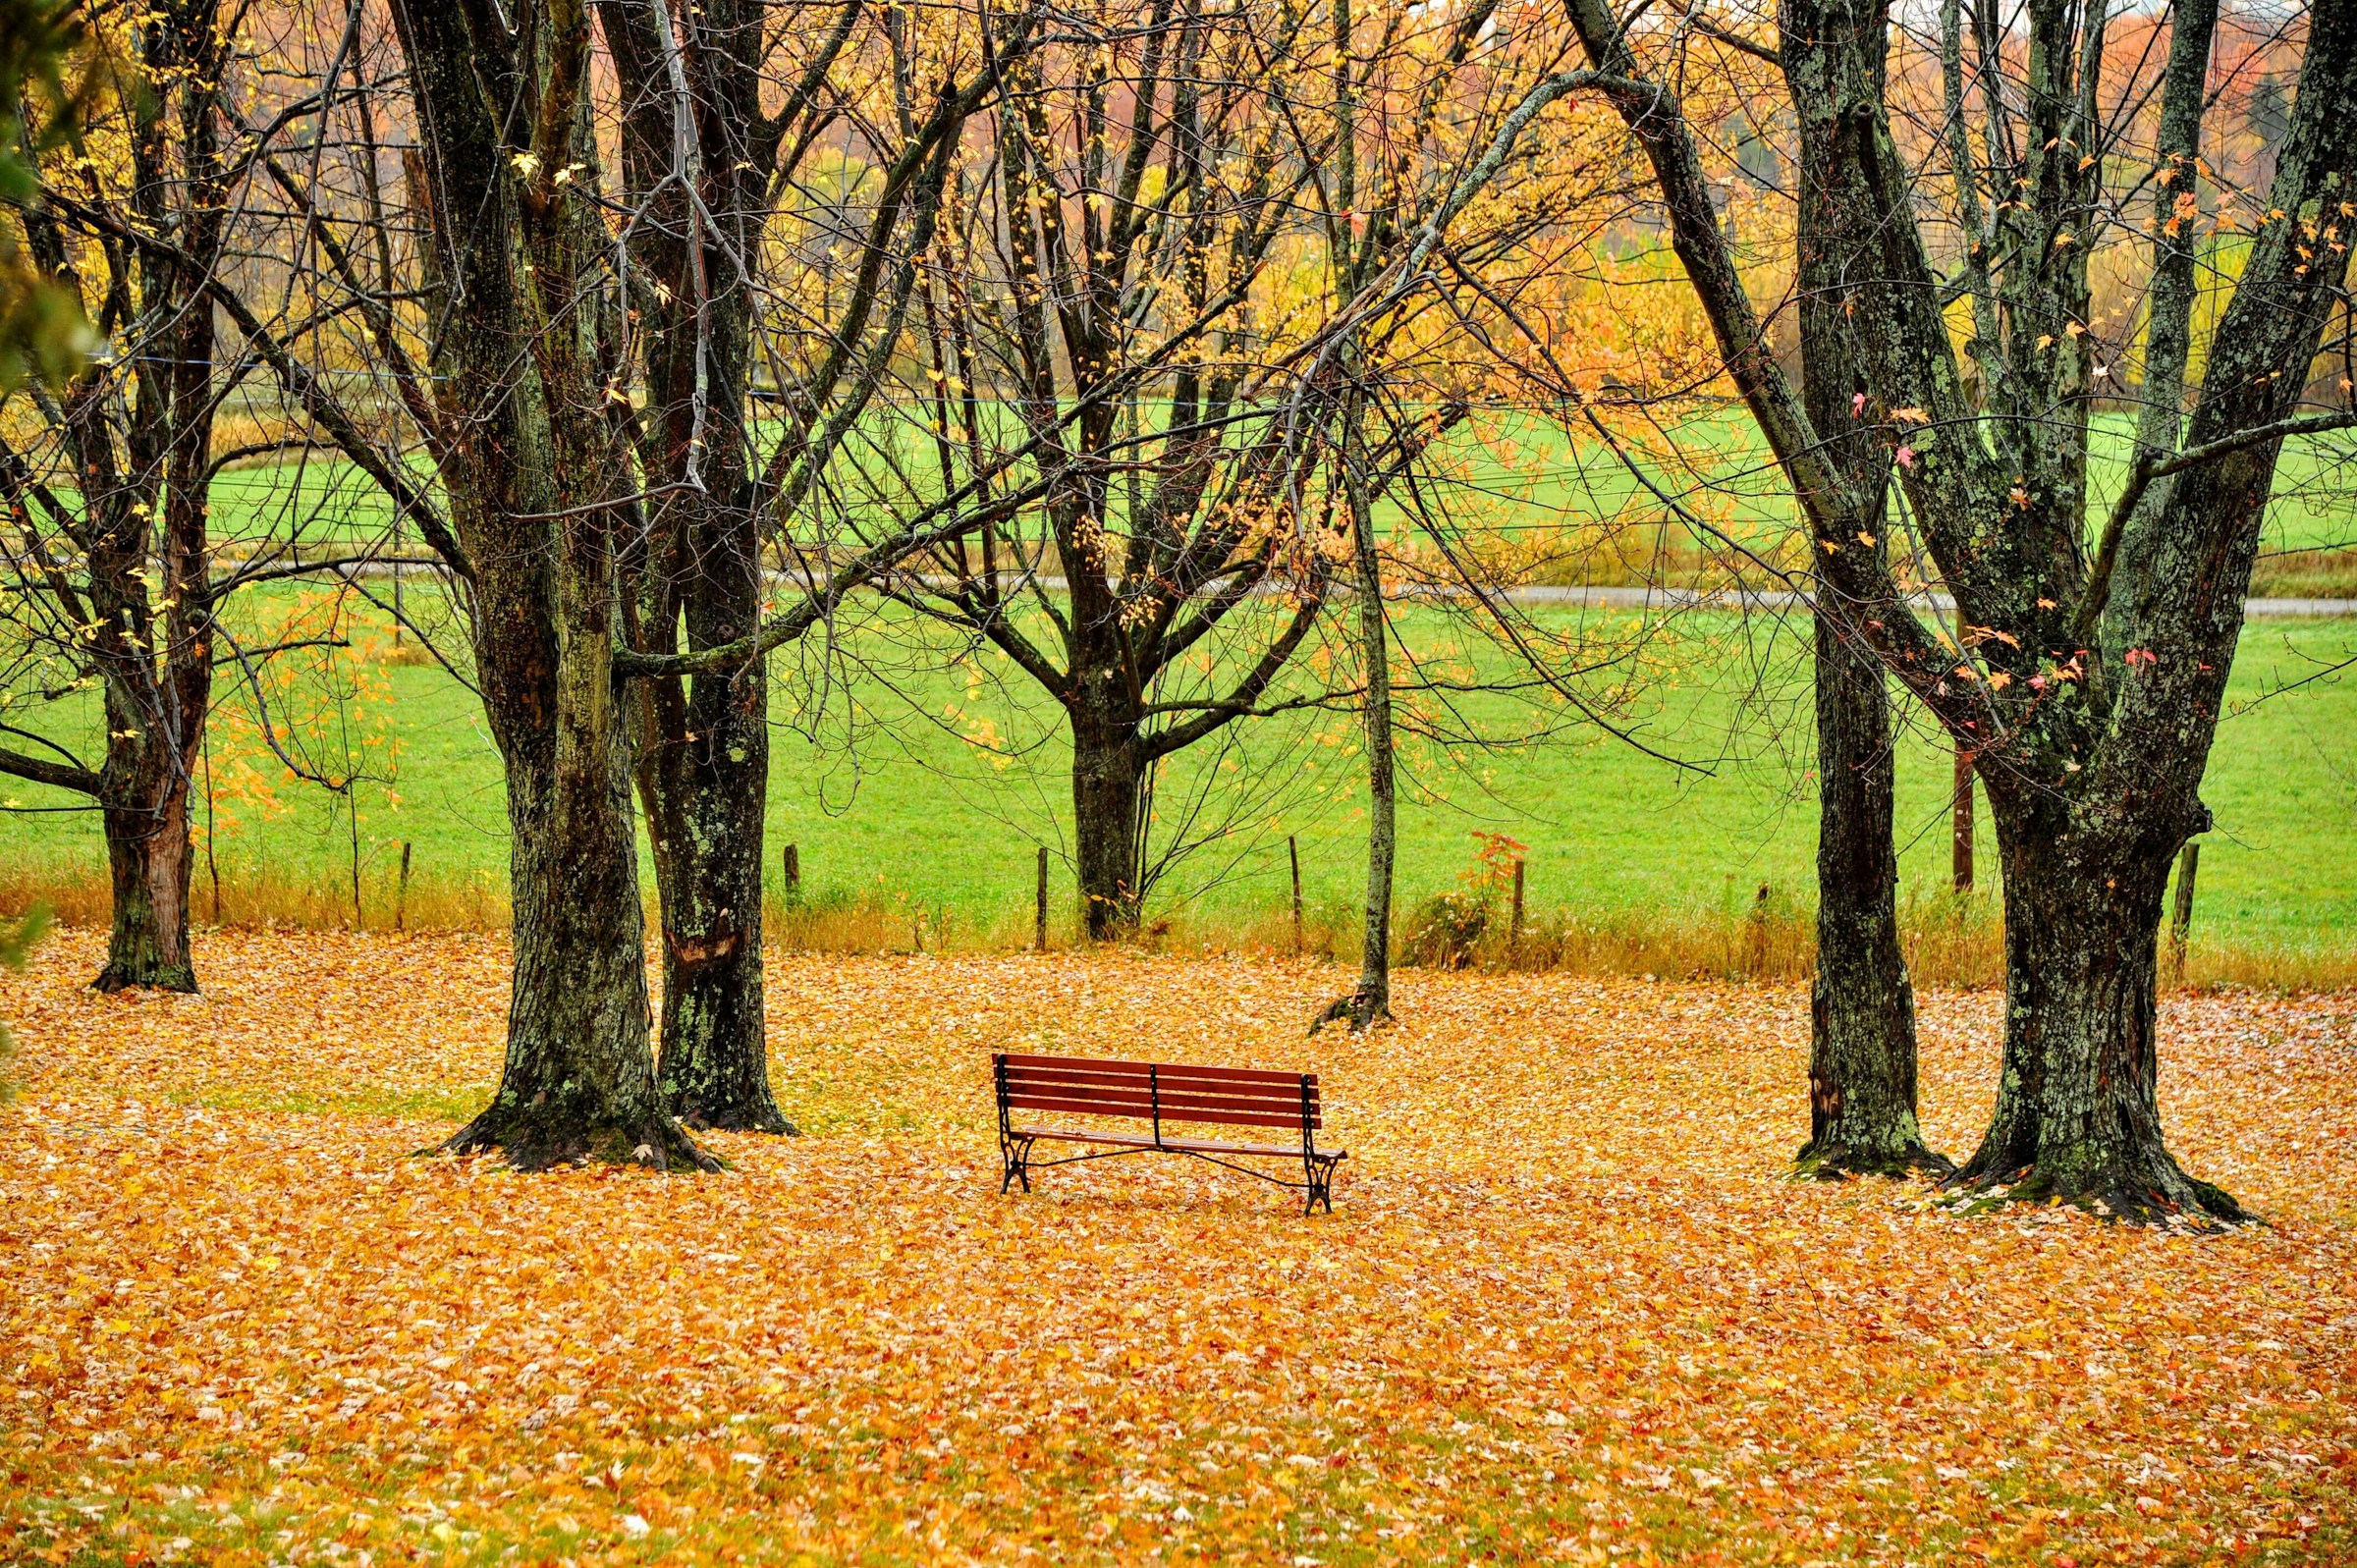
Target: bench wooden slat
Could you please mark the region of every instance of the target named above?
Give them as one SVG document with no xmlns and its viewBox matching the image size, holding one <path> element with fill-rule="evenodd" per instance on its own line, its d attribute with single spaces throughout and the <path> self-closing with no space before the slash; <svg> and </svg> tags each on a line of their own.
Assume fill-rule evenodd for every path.
<svg viewBox="0 0 2357 1568">
<path fill-rule="evenodd" d="M 1299 1119 L 1305 1113 L 1314 1118 L 1323 1111 L 1318 1098 L 1265 1099 L 1176 1093 L 1165 1086 L 1158 1095 L 1165 1113 L 1175 1115 L 1193 1110 L 1232 1111 Z M 1154 1098 L 1142 1086 L 1136 1089 L 1113 1089 L 1033 1082 L 1010 1082 L 1004 1092 L 1016 1096 L 1044 1096 L 1062 1101 L 1101 1102 L 1111 1107 L 1150 1108 Z"/>
<path fill-rule="evenodd" d="M 1284 1146 L 1232 1144 L 1206 1140 L 1165 1139 L 1158 1145 L 1150 1138 L 1124 1133 L 1098 1132 L 1085 1129 L 1021 1127 L 1013 1129 L 1017 1135 L 1049 1141 L 1074 1142 L 1145 1149 L 1157 1148 L 1202 1154 L 1229 1154 L 1253 1157 L 1299 1159 L 1299 1148 Z"/>
<path fill-rule="evenodd" d="M 1064 1077 L 1017 1077 L 1010 1072 L 1006 1079 L 1008 1094 L 1052 1094 L 1060 1099 L 1101 1099 L 1111 1105 L 1149 1102 L 1159 1094 L 1164 1106 L 1192 1106 L 1203 1110 L 1261 1110 L 1269 1115 L 1300 1115 L 1304 1105 L 1313 1116 L 1321 1109 L 1317 1092 L 1296 1090 L 1290 1094 L 1219 1094 L 1188 1085 L 1174 1085 L 1166 1079 L 1158 1085 L 1145 1085 L 1141 1082 L 1122 1082 L 1118 1085 L 1093 1085 Z"/>
<path fill-rule="evenodd" d="M 1144 1063 L 1100 1063 L 1073 1058 L 1057 1062 L 1008 1062 L 1006 1069 L 1011 1076 L 1034 1075 L 1085 1077 L 1108 1081 L 1132 1081 L 1153 1076 L 1165 1080 L 1184 1080 L 1233 1092 L 1259 1093 L 1297 1087 L 1304 1073 L 1255 1073 L 1248 1077 L 1238 1077 L 1230 1072 L 1196 1068 L 1181 1064 Z M 1314 1084 L 1317 1074 L 1306 1074 Z"/>
<path fill-rule="evenodd" d="M 1053 1110 L 1075 1114 L 1117 1115 L 1140 1119 L 1152 1119 L 1153 1105 L 1144 1099 L 1116 1101 L 1011 1092 L 1005 1098 L 1010 1108 Z M 1290 1115 L 1254 1111 L 1175 1108 L 1166 1102 L 1162 1110 L 1162 1120 L 1289 1128 L 1299 1131 L 1304 1121 L 1297 1108 Z M 1322 1126 L 1321 1118 L 1313 1112 L 1308 1122 L 1312 1130 Z"/>
<path fill-rule="evenodd" d="M 1315 1082 L 1305 1087 L 1296 1079 L 1281 1087 L 1240 1086 L 1219 1081 L 1183 1078 L 1164 1073 L 1157 1078 L 1105 1076 L 1081 1073 L 1060 1074 L 1011 1068 L 1004 1077 L 1008 1088 L 1066 1093 L 1145 1094 L 1155 1085 L 1164 1096 L 1180 1095 L 1207 1102 L 1298 1107 L 1305 1097 L 1314 1107 L 1322 1096 Z"/>
<path fill-rule="evenodd" d="M 1152 1103 L 1157 1097 L 1166 1109 L 1181 1108 L 1238 1110 L 1261 1113 L 1301 1115 L 1305 1108 L 1314 1116 L 1322 1108 L 1320 1098 L 1313 1093 L 1305 1096 L 1297 1092 L 1292 1097 L 1254 1097 L 1214 1094 L 1174 1088 L 1166 1083 L 1150 1090 L 1147 1085 L 1093 1086 L 1046 1080 L 1019 1080 L 1011 1078 L 1005 1086 L 1007 1094 L 1046 1095 L 1069 1100 L 1103 1100 L 1109 1104 Z"/>
<path fill-rule="evenodd" d="M 1289 1101 L 1279 1099 L 1257 1099 L 1179 1092 L 1175 1092 L 1166 1083 L 1158 1093 L 1165 1116 L 1188 1109 L 1231 1110 L 1264 1114 L 1292 1115 L 1297 1121 L 1306 1109 L 1313 1122 L 1323 1108 L 1314 1093 L 1305 1098 L 1297 1094 Z"/>
<path fill-rule="evenodd" d="M 1115 1073 L 1130 1073 L 1143 1078 L 1150 1070 L 1242 1083 L 1297 1086 L 1301 1074 L 1267 1069 L 1235 1068 L 1075 1057 L 1008 1053 L 1001 1055 L 1009 1068 L 1029 1067 Z"/>
<path fill-rule="evenodd" d="M 1306 1109 L 1314 1116 L 1323 1108 L 1319 1097 L 1258 1098 L 1176 1091 L 1166 1084 L 1151 1093 L 1146 1086 L 1104 1087 L 1038 1081 L 1011 1080 L 1005 1087 L 1009 1095 L 1044 1095 L 1060 1099 L 1081 1101 L 1103 1101 L 1109 1105 L 1151 1105 L 1157 1097 L 1167 1111 L 1178 1108 L 1219 1109 L 1298 1116 Z"/>
</svg>

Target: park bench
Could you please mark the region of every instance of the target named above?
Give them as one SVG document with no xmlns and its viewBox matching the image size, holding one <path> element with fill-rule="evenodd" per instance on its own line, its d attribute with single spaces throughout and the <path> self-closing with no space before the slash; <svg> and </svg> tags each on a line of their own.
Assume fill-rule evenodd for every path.
<svg viewBox="0 0 2357 1568">
<path fill-rule="evenodd" d="M 1019 1181 L 1027 1194 L 1032 1168 L 1132 1154 L 1169 1153 L 1201 1160 L 1305 1193 L 1304 1215 L 1322 1203 L 1330 1214 L 1333 1174 L 1346 1154 L 1315 1147 L 1322 1112 L 1317 1074 L 998 1053 L 992 1056 L 1003 1163 L 1002 1193 Z M 1281 1128 L 1298 1134 L 1298 1144 L 1225 1142 L 1166 1135 L 1165 1122 Z M 1017 1111 L 1149 1122 L 1147 1131 L 1014 1124 Z M 1104 1146 L 1093 1152 L 1046 1162 L 1032 1159 L 1033 1144 L 1045 1141 Z M 1239 1159 L 1299 1161 L 1304 1176 L 1297 1182 L 1235 1162 Z"/>
</svg>

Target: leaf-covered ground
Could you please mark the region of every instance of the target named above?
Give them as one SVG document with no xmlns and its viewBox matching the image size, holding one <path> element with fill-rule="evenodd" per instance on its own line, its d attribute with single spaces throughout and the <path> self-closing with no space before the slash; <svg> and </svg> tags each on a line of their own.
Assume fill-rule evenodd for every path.
<svg viewBox="0 0 2357 1568">
<path fill-rule="evenodd" d="M 1782 1179 L 1805 1126 L 1806 998 L 1796 992 L 1535 977 L 1403 976 L 1400 1026 L 1363 1042 L 1298 1032 L 1340 977 L 1321 968 L 1128 956 L 776 961 L 770 991 L 780 1098 L 812 1137 L 717 1139 L 737 1168 L 714 1178 L 591 1171 L 521 1178 L 479 1163 L 412 1160 L 496 1080 L 506 951 L 493 941 L 216 935 L 204 943 L 205 1000 L 93 996 L 94 935 L 69 931 L 0 994 L 19 1031 L 26 1092 L 0 1127 L 0 1561 L 1146 1562 L 2357 1562 L 2357 997 L 2177 1000 L 2165 1004 L 2165 1105 L 2179 1153 L 2270 1217 L 2269 1226 L 2207 1239 L 2113 1228 L 2059 1209 L 1966 1218 L 1924 1207 L 1921 1187 Z M 1170 1159 L 1046 1171 L 1030 1198 L 999 1196 L 985 1053 L 1002 1046 L 1321 1069 L 1346 1163 L 1334 1217 L 1300 1219 L 1278 1190 Z M 1998 998 L 1924 998 L 1926 1124 L 1937 1146 L 1967 1153 L 1991 1100 Z"/>
</svg>

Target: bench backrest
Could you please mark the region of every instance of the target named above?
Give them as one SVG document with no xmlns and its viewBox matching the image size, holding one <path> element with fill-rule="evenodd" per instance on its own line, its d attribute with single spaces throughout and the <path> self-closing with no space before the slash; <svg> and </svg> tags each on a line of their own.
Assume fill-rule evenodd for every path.
<svg viewBox="0 0 2357 1568">
<path fill-rule="evenodd" d="M 1012 1108 L 1094 1115 L 1285 1128 L 1305 1134 L 1321 1126 L 1318 1080 L 1316 1074 L 1000 1053 L 993 1057 L 1001 1114 Z"/>
</svg>

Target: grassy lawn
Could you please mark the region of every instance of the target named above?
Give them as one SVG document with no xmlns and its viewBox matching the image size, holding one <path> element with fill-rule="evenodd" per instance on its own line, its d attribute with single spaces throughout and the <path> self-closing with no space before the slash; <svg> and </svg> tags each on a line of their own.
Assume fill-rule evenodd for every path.
<svg viewBox="0 0 2357 1568">
<path fill-rule="evenodd" d="M 1411 743 L 1400 875 L 1404 905 L 1458 884 L 1486 832 L 1526 844 L 1532 907 L 1582 917 L 1734 915 L 1766 885 L 1779 908 L 1806 901 L 1815 830 L 1802 629 L 1771 619 L 1696 615 L 1643 630 L 1629 615 L 1563 612 L 1540 618 L 1555 632 L 1631 651 L 1634 696 L 1613 708 L 1629 740 L 1574 726 L 1516 746 Z M 795 843 L 811 898 L 900 910 L 932 928 L 1026 930 L 1035 845 L 1058 857 L 1056 917 L 1069 920 L 1069 792 L 1060 714 L 1000 656 L 934 639 L 919 647 L 904 622 L 850 630 L 828 662 L 802 647 L 779 655 L 769 854 Z M 346 919 L 356 847 L 368 919 L 391 917 L 402 844 L 410 844 L 420 919 L 489 920 L 504 892 L 506 830 L 498 764 L 474 700 L 434 665 L 390 659 L 380 631 L 370 657 L 338 671 L 344 705 L 322 704 L 314 670 L 273 697 L 277 738 L 328 774 L 362 773 L 349 802 L 298 784 L 269 752 L 237 666 L 224 666 L 209 809 L 199 817 L 199 909 L 216 867 L 234 907 L 241 888 L 269 888 L 285 915 Z M 2357 654 L 2357 621 L 2253 622 L 2205 791 L 2220 825 L 2205 844 L 2197 925 L 2205 938 L 2245 946 L 2347 950 L 2357 927 L 2357 684 L 2330 667 Z M 1311 920 L 1346 931 L 1363 874 L 1363 788 L 1353 723 L 1330 714 L 1261 722 L 1178 759 L 1158 778 L 1156 846 L 1207 839 L 1157 884 L 1155 912 L 1211 927 L 1265 916 L 1288 898 L 1287 836 L 1296 838 Z M 1545 542 L 1582 518 L 1628 513 L 1637 484 L 1612 457 L 1509 414 L 1465 452 L 1467 492 L 1490 495 L 1500 523 Z M 216 513 L 234 550 L 300 535 L 306 551 L 335 551 L 383 527 L 382 503 L 348 466 L 314 462 L 227 472 Z M 1666 486 L 1708 500 L 1739 534 L 1773 540 L 1789 511 L 1747 422 L 1711 416 L 1680 433 L 1694 469 L 1649 468 Z M 0 861 L 10 892 L 82 885 L 83 905 L 104 865 L 95 822 L 84 812 L 0 813 Z M 1946 881 L 1948 756 L 1912 715 L 1899 759 L 1903 881 L 1911 896 L 1929 897 Z M 2311 551 L 2357 544 L 2357 521 L 2327 494 L 2338 472 L 2329 449 L 2312 443 L 2287 454 L 2272 547 Z M 1531 734 L 1534 712 L 1508 702 L 1473 700 L 1457 718 L 1490 739 Z M 87 747 L 98 728 L 94 704 L 13 715 Z M 1463 639 L 1432 614 L 1408 611 L 1401 622 L 1410 648 L 1445 659 Z M 264 590 L 238 611 L 250 644 L 292 612 L 295 590 Z M 1573 541 L 1548 570 L 1566 581 L 1594 575 L 1599 560 Z M 0 797 L 36 809 L 72 801 L 10 782 Z M 1994 885 L 1995 847 L 1982 816 L 1983 890 Z M 2104 426 L 2109 460 L 2122 430 Z"/>
<path fill-rule="evenodd" d="M 1588 725 L 1497 750 L 1420 740 L 1407 751 L 1413 793 L 1402 814 L 1402 903 L 1455 886 L 1471 865 L 1481 831 L 1525 843 L 1533 909 L 1726 913 L 1748 905 L 1764 883 L 1777 900 L 1807 899 L 1815 835 L 1811 722 L 1799 626 L 1764 617 L 1686 616 L 1642 644 L 1646 680 L 1618 718 L 1629 741 Z M 769 853 L 795 842 L 810 896 L 903 904 L 929 924 L 1024 926 L 1038 843 L 1058 857 L 1056 917 L 1069 920 L 1069 757 L 1059 712 L 995 652 L 960 658 L 954 676 L 932 666 L 945 650 L 911 647 L 904 625 L 846 634 L 861 665 L 809 667 L 805 649 L 780 655 Z M 2235 671 L 2232 702 L 2204 790 L 2219 822 L 2204 848 L 2197 928 L 2206 939 L 2250 946 L 2346 949 L 2357 927 L 2357 673 L 2317 674 L 2357 653 L 2357 622 L 2254 622 Z M 1157 891 L 1157 911 L 1214 924 L 1273 911 L 1288 895 L 1287 835 L 1298 839 L 1306 902 L 1343 928 L 1363 881 L 1364 781 L 1349 714 L 1274 719 L 1241 729 L 1233 750 L 1207 743 L 1166 770 L 1158 786 L 1158 844 L 1191 821 L 1197 834 L 1231 830 L 1174 867 Z M 418 892 L 503 889 L 507 836 L 500 769 L 474 699 L 432 665 L 372 663 L 346 713 L 316 707 L 300 738 L 331 762 L 356 755 L 376 777 L 356 789 L 364 901 L 373 921 L 388 918 L 401 843 L 411 843 Z M 348 907 L 353 825 L 340 799 L 294 783 L 268 754 L 244 695 L 233 700 L 216 741 L 213 859 L 231 888 L 258 881 L 313 890 L 329 914 Z M 1902 881 L 1917 895 L 1946 884 L 1949 753 L 1912 721 L 1899 755 Z M 96 879 L 104 866 L 96 823 L 86 812 L 0 815 L 0 856 L 24 881 Z M 1637 622 L 1625 614 L 1563 612 L 1547 623 L 1627 643 Z M 1466 717 L 1495 736 L 1528 733 L 1529 710 L 1492 699 L 1469 704 Z M 1437 617 L 1407 613 L 1408 645 L 1429 656 L 1462 640 Z M 1995 881 L 1995 843 L 1984 810 L 1979 844 L 1985 886 Z M 37 787 L 12 784 L 10 798 L 40 804 Z M 199 908 L 208 878 L 199 814 Z"/>
<path fill-rule="evenodd" d="M 481 1163 L 411 1160 L 488 1094 L 499 1068 L 508 956 L 496 938 L 205 933 L 198 957 L 218 977 L 202 1000 L 92 995 L 97 933 L 66 931 L 0 997 L 25 1043 L 26 1093 L 0 1115 L 0 1325 L 12 1394 L 0 1444 L 0 1561 L 113 1563 L 1106 1563 L 1648 1562 L 1889 1564 L 2347 1563 L 2357 1551 L 2357 1226 L 2352 998 L 2173 997 L 2162 1008 L 2163 1105 L 2180 1158 L 2266 1215 L 2269 1224 L 2209 1240 L 2117 1229 L 2068 1209 L 1957 1217 L 1912 1184 L 1785 1180 L 1807 1126 L 1805 991 L 1535 976 L 1403 975 L 1396 1028 L 1303 1044 L 1298 1019 L 1337 984 L 1330 966 L 1139 955 L 772 959 L 771 1053 L 781 1100 L 810 1137 L 716 1137 L 735 1168 L 710 1178 L 598 1169 L 521 1177 Z M 1154 1059 L 1315 1065 L 1328 1092 L 1327 1143 L 1347 1151 L 1333 1215 L 1302 1220 L 1287 1193 L 1171 1159 L 1041 1170 L 1030 1195 L 1000 1196 L 985 1066 L 991 1049 L 1087 1052 L 1111 1044 Z M 1925 1135 L 1961 1156 L 1989 1114 L 2001 1001 L 1993 994 L 1924 995 Z"/>
<path fill-rule="evenodd" d="M 1453 500 L 1482 506 L 1482 520 L 1513 529 L 1556 530 L 1612 518 L 1643 526 L 1663 512 L 1649 484 L 1750 542 L 1773 540 L 1793 521 L 1790 496 L 1754 425 L 1740 412 L 1695 414 L 1661 429 L 1642 427 L 1622 432 L 1623 450 L 1617 454 L 1582 427 L 1576 441 L 1560 425 L 1535 413 L 1508 410 L 1485 413 L 1437 458 L 1434 466 L 1454 479 Z M 299 537 L 307 553 L 380 537 L 392 514 L 372 482 L 344 460 L 318 454 L 300 463 L 247 465 L 226 470 L 214 483 L 214 516 L 225 546 L 235 553 Z M 2350 505 L 2350 438 L 2331 435 L 2289 443 L 2280 462 L 2266 530 L 2267 554 L 2357 550 L 2357 510 Z M 2096 496 L 2108 500 L 2130 452 L 2133 424 L 2124 414 L 2098 418 L 2092 458 Z M 870 414 L 881 445 L 899 452 L 911 437 L 901 432 L 901 414 Z"/>
</svg>

